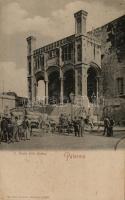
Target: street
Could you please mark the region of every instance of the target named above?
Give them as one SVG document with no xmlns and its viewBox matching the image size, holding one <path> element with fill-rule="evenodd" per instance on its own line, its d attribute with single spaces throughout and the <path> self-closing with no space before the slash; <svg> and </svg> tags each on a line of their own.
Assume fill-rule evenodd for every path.
<svg viewBox="0 0 125 200">
<path fill-rule="evenodd" d="M 114 137 L 110 137 L 102 136 L 102 132 L 92 132 L 86 131 L 84 135 L 84 137 L 76 137 L 72 134 L 68 135 L 69 134 L 62 134 L 60 135 L 57 133 L 52 134 L 46 133 L 43 134 L 41 131 L 35 130 L 34 129 L 33 135 L 30 140 L 25 141 L 21 140 L 20 142 L 10 143 L 11 144 L 3 143 L 3 141 L 0 145 L 0 150 L 109 150 L 107 149 L 113 150 L 116 144 L 119 140 L 121 138 L 125 136 L 125 131 L 117 130 L 114 133 Z M 118 150 L 125 148 L 125 139 L 124 139 L 118 144 L 117 149 Z"/>
</svg>

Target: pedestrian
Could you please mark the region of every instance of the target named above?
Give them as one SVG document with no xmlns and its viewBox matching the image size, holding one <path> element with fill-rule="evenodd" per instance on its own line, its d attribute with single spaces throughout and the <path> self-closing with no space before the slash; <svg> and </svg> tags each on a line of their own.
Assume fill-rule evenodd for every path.
<svg viewBox="0 0 125 200">
<path fill-rule="evenodd" d="M 49 133 L 50 135 L 51 131 L 51 125 L 49 119 L 45 121 L 47 122 L 45 123 L 46 125 L 46 133 Z"/>
<path fill-rule="evenodd" d="M 104 135 L 108 136 L 109 134 L 109 130 L 110 122 L 108 117 L 105 117 L 104 120 L 104 131 L 103 135 Z"/>
<path fill-rule="evenodd" d="M 79 133 L 79 136 L 83 137 L 85 125 L 85 122 L 83 117 L 80 117 L 79 124 L 80 122 L 79 131 L 80 129 Z"/>
<path fill-rule="evenodd" d="M 8 123 L 7 118 L 3 117 L 1 123 L 1 142 L 3 139 L 6 143 L 7 142 L 9 141 L 8 134 Z"/>
<path fill-rule="evenodd" d="M 67 122 L 67 129 L 69 135 L 72 131 L 71 130 L 72 124 L 71 119 L 68 119 Z"/>
<path fill-rule="evenodd" d="M 109 130 L 109 136 L 113 136 L 113 128 L 115 123 L 112 117 L 108 120 L 110 121 Z"/>
<path fill-rule="evenodd" d="M 29 122 L 27 118 L 27 116 L 25 116 L 22 124 L 23 125 L 24 135 L 24 142 L 26 140 L 30 140 L 30 135 L 29 126 Z"/>
<path fill-rule="evenodd" d="M 13 142 L 13 126 L 12 121 L 10 116 L 8 119 L 8 136 L 9 142 Z"/>
<path fill-rule="evenodd" d="M 42 134 L 46 133 L 46 126 L 45 119 L 43 119 L 41 123 L 41 132 Z"/>
<path fill-rule="evenodd" d="M 63 131 L 64 124 L 65 118 L 63 113 L 61 113 L 61 115 L 59 117 L 59 133 L 60 135 Z"/>
<path fill-rule="evenodd" d="M 19 140 L 22 140 L 23 134 L 22 121 L 21 117 L 20 120 L 19 118 L 17 122 L 18 126 L 18 132 Z"/>
<path fill-rule="evenodd" d="M 79 122 L 76 117 L 74 117 L 73 124 L 75 136 L 79 136 Z"/>
<path fill-rule="evenodd" d="M 15 117 L 12 123 L 13 123 L 13 143 L 14 141 L 19 142 L 19 133 L 18 122 L 18 118 L 16 115 Z"/>
</svg>

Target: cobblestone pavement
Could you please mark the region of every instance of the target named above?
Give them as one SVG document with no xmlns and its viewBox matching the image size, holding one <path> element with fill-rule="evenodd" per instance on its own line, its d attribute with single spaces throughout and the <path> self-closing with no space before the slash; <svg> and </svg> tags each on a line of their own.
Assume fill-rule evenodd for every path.
<svg viewBox="0 0 125 200">
<path fill-rule="evenodd" d="M 2 142 L 0 145 L 0 150 L 104 150 L 102 149 L 106 150 L 111 149 L 109 150 L 114 150 L 114 147 L 118 141 L 121 137 L 125 136 L 125 132 L 123 131 L 115 131 L 114 136 L 115 137 L 110 137 L 102 136 L 102 133 L 100 132 L 85 132 L 85 133 L 84 137 L 76 137 L 72 134 L 68 135 L 69 134 L 65 134 L 59 135 L 58 133 L 54 134 L 42 133 L 43 132 L 36 130 L 38 131 L 34 131 L 33 135 L 30 140 L 17 142 L 8 144 Z M 117 148 L 117 150 L 119 150 L 125 148 L 125 139 L 123 139 L 119 144 Z"/>
</svg>

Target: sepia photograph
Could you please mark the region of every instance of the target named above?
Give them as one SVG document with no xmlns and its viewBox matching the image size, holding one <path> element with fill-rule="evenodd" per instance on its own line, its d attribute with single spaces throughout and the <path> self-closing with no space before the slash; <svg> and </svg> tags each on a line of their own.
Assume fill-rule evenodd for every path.
<svg viewBox="0 0 125 200">
<path fill-rule="evenodd" d="M 125 200 L 125 0 L 0 0 L 0 200 L 114 200 Z"/>
<path fill-rule="evenodd" d="M 104 0 L 100 1 L 84 0 L 63 0 L 59 1 L 55 0 L 51 1 L 47 0 L 30 0 L 26 1 L 22 0 L 4 0 L 0 2 L 1 13 L 0 34 L 0 96 L 0 150 L 84 150 L 117 150 L 125 148 L 125 11 L 125 4 L 124 0 L 110 1 Z"/>
</svg>

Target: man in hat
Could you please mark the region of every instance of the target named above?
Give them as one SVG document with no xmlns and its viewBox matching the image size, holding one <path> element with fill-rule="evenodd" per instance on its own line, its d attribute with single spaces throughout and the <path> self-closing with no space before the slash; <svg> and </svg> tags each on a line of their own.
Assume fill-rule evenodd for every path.
<svg viewBox="0 0 125 200">
<path fill-rule="evenodd" d="M 4 142 L 8 142 L 9 139 L 8 134 L 8 122 L 6 117 L 3 117 L 1 123 L 1 140 L 3 139 L 6 141 Z"/>
<path fill-rule="evenodd" d="M 83 137 L 84 132 L 85 122 L 83 118 L 84 117 L 80 117 L 79 123 L 80 125 L 80 129 L 79 127 L 80 131 L 79 132 L 79 136 Z"/>
<path fill-rule="evenodd" d="M 16 115 L 15 118 L 13 121 L 13 143 L 14 141 L 19 142 L 19 135 L 18 132 L 19 134 L 18 130 L 19 132 L 18 125 L 18 117 Z"/>
<path fill-rule="evenodd" d="M 75 117 L 73 121 L 73 125 L 75 134 L 75 136 L 79 136 L 79 120 Z"/>
<path fill-rule="evenodd" d="M 27 116 L 25 116 L 22 124 L 24 132 L 24 140 L 30 140 L 30 135 L 29 126 L 29 122 L 27 118 Z"/>
</svg>

